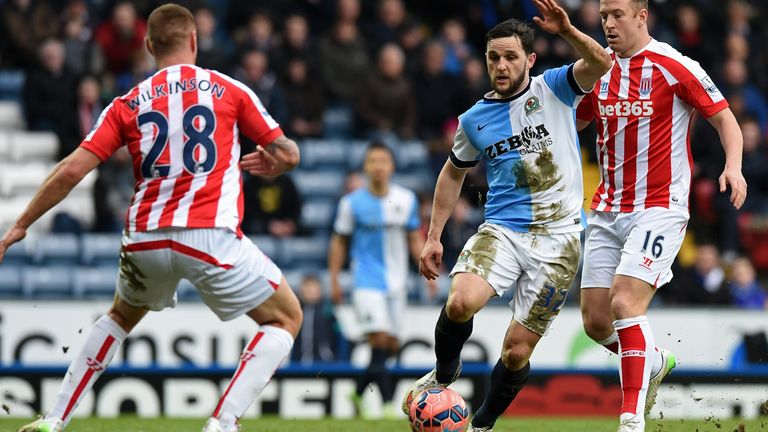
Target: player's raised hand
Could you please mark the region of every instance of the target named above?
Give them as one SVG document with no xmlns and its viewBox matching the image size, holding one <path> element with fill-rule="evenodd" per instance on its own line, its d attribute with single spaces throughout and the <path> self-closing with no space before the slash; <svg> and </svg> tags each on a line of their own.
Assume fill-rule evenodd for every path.
<svg viewBox="0 0 768 432">
<path fill-rule="evenodd" d="M 727 166 L 719 178 L 720 193 L 726 192 L 726 187 L 730 184 L 731 190 L 730 201 L 736 209 L 740 209 L 744 203 L 747 195 L 747 184 L 740 169 L 729 168 Z"/>
<path fill-rule="evenodd" d="M 567 12 L 554 0 L 533 0 L 534 5 L 538 8 L 542 16 L 542 17 L 533 16 L 533 21 L 544 30 L 550 33 L 555 34 L 563 33 L 571 29 L 571 24 Z"/>
<path fill-rule="evenodd" d="M 261 146 L 258 144 L 254 152 L 246 154 L 241 161 L 241 168 L 253 175 L 269 177 L 276 177 L 283 173 L 278 160 Z"/>
<path fill-rule="evenodd" d="M 429 280 L 433 280 L 438 278 L 443 254 L 443 246 L 439 241 L 428 238 L 423 249 L 419 259 L 419 270 L 420 274 Z"/>
<path fill-rule="evenodd" d="M 2 263 L 4 259 L 5 254 L 8 248 L 12 245 L 22 240 L 26 235 L 26 230 L 15 225 L 6 232 L 6 233 L 0 242 L 0 263 Z"/>
</svg>

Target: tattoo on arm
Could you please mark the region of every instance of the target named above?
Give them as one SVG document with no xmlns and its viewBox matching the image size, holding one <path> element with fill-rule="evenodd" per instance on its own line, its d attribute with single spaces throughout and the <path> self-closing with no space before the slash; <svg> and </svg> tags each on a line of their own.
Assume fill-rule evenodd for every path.
<svg viewBox="0 0 768 432">
<path fill-rule="evenodd" d="M 282 135 L 273 141 L 264 149 L 274 156 L 280 151 L 292 151 L 295 146 L 295 143 L 284 135 Z"/>
</svg>

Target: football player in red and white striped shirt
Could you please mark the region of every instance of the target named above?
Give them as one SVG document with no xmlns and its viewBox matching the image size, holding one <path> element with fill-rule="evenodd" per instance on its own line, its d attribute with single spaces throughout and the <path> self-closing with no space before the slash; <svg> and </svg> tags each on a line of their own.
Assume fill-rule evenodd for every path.
<svg viewBox="0 0 768 432">
<path fill-rule="evenodd" d="M 600 15 L 614 65 L 582 102 L 577 113 L 580 128 L 594 120 L 597 127 L 597 148 L 602 180 L 593 198 L 586 236 L 581 301 L 585 330 L 589 336 L 621 357 L 620 368 L 623 396 L 619 432 L 644 430 L 644 414 L 651 410 L 660 381 L 675 365 L 674 355 L 663 349 L 657 349 L 645 313 L 656 289 L 672 278 L 671 265 L 681 246 L 689 217 L 688 206 L 691 177 L 690 127 L 695 111 L 704 117 L 718 130 L 726 155 L 726 166 L 719 180 L 721 193 L 731 186 L 731 201 L 737 209 L 743 204 L 746 194 L 746 183 L 741 173 L 742 137 L 738 124 L 721 93 L 699 64 L 667 45 L 650 37 L 647 26 L 648 0 L 600 0 Z"/>
<path fill-rule="evenodd" d="M 122 97 L 116 98 L 103 112 L 96 125 L 77 150 L 59 164 L 0 243 L 0 263 L 7 248 L 24 237 L 29 226 L 59 202 L 86 175 L 124 144 L 132 156 L 137 188 L 127 213 L 122 245 L 115 303 L 94 325 L 78 355 L 69 368 L 52 410 L 44 418 L 23 427 L 19 432 L 49 432 L 62 430 L 86 393 L 107 366 L 123 340 L 147 312 L 175 306 L 175 290 L 181 277 L 195 284 L 207 305 L 224 321 L 246 314 L 260 325 L 258 332 L 242 352 L 236 373 L 205 426 L 204 432 L 228 432 L 238 430 L 237 422 L 289 352 L 302 321 L 298 300 L 275 264 L 240 232 L 243 207 L 240 166 L 253 174 L 275 176 L 295 167 L 300 159 L 297 145 L 286 137 L 253 92 L 244 85 L 220 73 L 194 66 L 197 50 L 194 18 L 186 8 L 168 4 L 153 11 L 148 20 L 147 48 L 156 60 L 159 71 Z M 259 144 L 257 151 L 245 156 L 241 166 L 239 136 L 241 132 Z"/>
</svg>

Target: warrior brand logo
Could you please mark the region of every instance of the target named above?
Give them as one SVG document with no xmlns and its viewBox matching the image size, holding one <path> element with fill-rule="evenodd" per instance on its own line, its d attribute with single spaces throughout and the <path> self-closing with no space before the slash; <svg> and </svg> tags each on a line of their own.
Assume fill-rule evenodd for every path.
<svg viewBox="0 0 768 432">
<path fill-rule="evenodd" d="M 621 351 L 621 357 L 644 357 L 646 356 L 644 351 L 640 350 L 629 350 L 625 351 Z"/>
<path fill-rule="evenodd" d="M 99 361 L 94 359 L 90 357 L 87 357 L 86 362 L 87 365 L 89 369 L 93 370 L 95 372 L 99 372 L 104 370 L 103 366 Z"/>
<path fill-rule="evenodd" d="M 654 112 L 652 100 L 639 100 L 633 101 L 625 100 L 621 100 L 614 103 L 605 103 L 602 101 L 598 101 L 598 106 L 600 117 L 627 117 L 631 116 L 640 117 L 650 117 Z"/>
<path fill-rule="evenodd" d="M 520 155 L 542 151 L 546 147 L 550 146 L 553 142 L 548 131 L 542 123 L 537 126 L 526 126 L 521 133 L 495 143 L 489 146 L 484 149 L 486 156 L 490 161 L 496 157 L 514 150 L 518 150 Z"/>
<path fill-rule="evenodd" d="M 243 352 L 240 357 L 240 360 L 243 362 L 247 362 L 251 360 L 256 355 L 250 352 Z"/>
<path fill-rule="evenodd" d="M 652 259 L 648 257 L 644 257 L 643 259 L 643 263 L 639 265 L 646 268 L 649 269 L 650 269 L 653 262 L 653 260 Z"/>
</svg>

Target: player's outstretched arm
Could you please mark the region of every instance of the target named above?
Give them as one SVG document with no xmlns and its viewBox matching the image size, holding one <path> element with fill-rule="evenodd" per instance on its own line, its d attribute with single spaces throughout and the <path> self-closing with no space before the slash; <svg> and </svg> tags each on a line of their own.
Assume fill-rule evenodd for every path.
<svg viewBox="0 0 768 432">
<path fill-rule="evenodd" d="M 428 279 L 436 279 L 439 275 L 439 269 L 442 261 L 443 247 L 440 242 L 440 238 L 445 225 L 456 204 L 465 177 L 468 170 L 455 167 L 449 159 L 445 164 L 438 177 L 435 189 L 431 218 L 426 242 L 419 259 L 419 272 Z"/>
<path fill-rule="evenodd" d="M 343 300 L 343 291 L 339 279 L 339 273 L 341 272 L 346 256 L 348 248 L 349 238 L 338 234 L 333 234 L 330 241 L 328 259 L 328 268 L 331 287 L 331 298 L 334 304 L 340 304 Z"/>
<path fill-rule="evenodd" d="M 64 199 L 69 193 L 86 175 L 100 164 L 101 160 L 93 153 L 82 148 L 77 148 L 74 152 L 61 161 L 51 172 L 23 212 L 12 227 L 7 231 L 0 243 L 0 263 L 2 262 L 6 251 L 11 245 L 23 239 L 26 235 L 26 230 L 44 214 Z"/>
<path fill-rule="evenodd" d="M 575 79 L 581 88 L 587 90 L 592 88 L 598 79 L 604 75 L 610 68 L 612 64 L 612 60 L 599 43 L 582 32 L 572 25 L 566 11 L 553 0 L 532 0 L 541 13 L 543 17 L 533 17 L 534 22 L 547 32 L 554 34 L 558 34 L 577 50 L 581 58 L 574 65 L 573 71 Z"/>
<path fill-rule="evenodd" d="M 726 155 L 726 162 L 724 170 L 719 179 L 720 193 L 725 192 L 728 185 L 731 185 L 731 191 L 730 200 L 736 209 L 740 209 L 746 199 L 747 193 L 747 184 L 742 172 L 743 137 L 740 128 L 736 119 L 730 108 L 726 108 L 708 118 L 708 120 L 717 131 Z"/>
<path fill-rule="evenodd" d="M 265 147 L 258 145 L 255 151 L 244 156 L 240 167 L 253 175 L 275 177 L 293 169 L 300 163 L 300 152 L 297 144 L 292 140 L 282 135 Z"/>
</svg>

